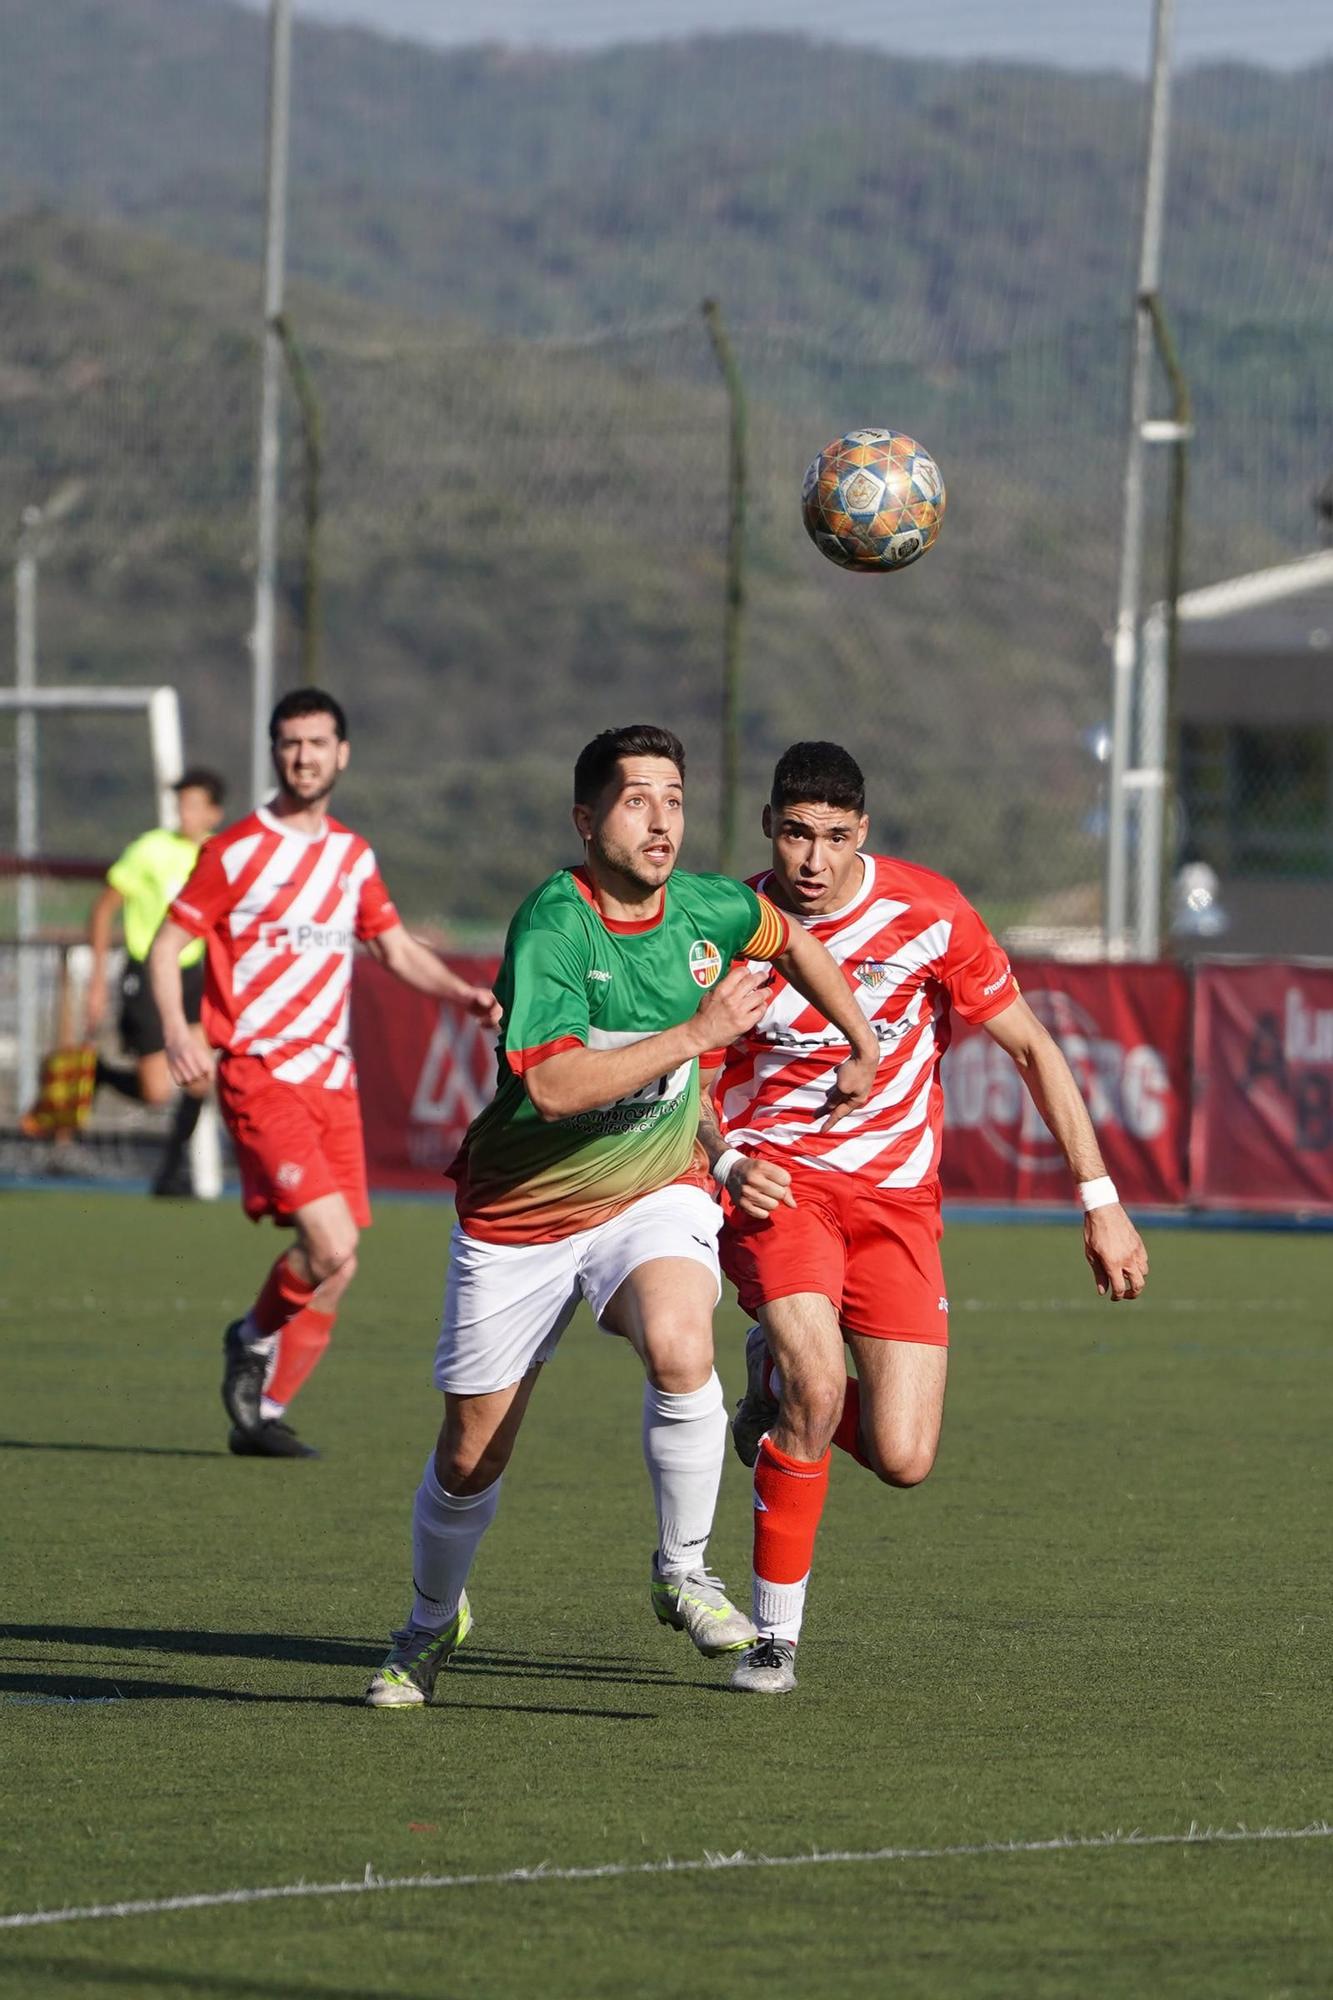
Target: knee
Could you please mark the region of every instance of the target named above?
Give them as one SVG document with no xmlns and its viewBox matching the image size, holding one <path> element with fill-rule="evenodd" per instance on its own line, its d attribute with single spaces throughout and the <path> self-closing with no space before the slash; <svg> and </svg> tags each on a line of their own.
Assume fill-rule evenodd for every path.
<svg viewBox="0 0 1333 2000">
<path fill-rule="evenodd" d="M 494 1484 L 506 1469 L 513 1448 L 509 1440 L 494 1437 L 476 1446 L 464 1438 L 450 1439 L 442 1436 L 437 1446 L 434 1461 L 436 1479 L 446 1493 L 461 1498 L 481 1493 Z"/>
<path fill-rule="evenodd" d="M 356 1239 L 354 1234 L 346 1246 L 336 1243 L 321 1246 L 308 1252 L 311 1277 L 315 1286 L 334 1296 L 340 1296 L 348 1288 L 357 1270 Z"/>
<path fill-rule="evenodd" d="M 820 1459 L 831 1442 L 841 1416 L 846 1387 L 845 1377 L 840 1375 L 836 1378 L 819 1376 L 798 1378 L 790 1381 L 783 1377 L 780 1421 L 784 1431 L 803 1446 L 797 1455 Z"/>
<path fill-rule="evenodd" d="M 873 1472 L 883 1483 L 902 1488 L 910 1488 L 921 1484 L 933 1469 L 935 1450 L 926 1444 L 890 1440 L 883 1444 L 870 1439 L 867 1450 Z"/>
<path fill-rule="evenodd" d="M 141 1101 L 147 1106 L 156 1108 L 165 1106 L 172 1102 L 176 1095 L 176 1090 L 169 1077 L 161 1078 L 151 1074 L 140 1078 L 140 1091 Z"/>
<path fill-rule="evenodd" d="M 714 1361 L 711 1332 L 701 1334 L 691 1329 L 671 1338 L 654 1341 L 646 1350 L 644 1356 L 645 1373 L 652 1386 L 668 1394 L 689 1394 L 706 1385 L 713 1371 Z"/>
</svg>

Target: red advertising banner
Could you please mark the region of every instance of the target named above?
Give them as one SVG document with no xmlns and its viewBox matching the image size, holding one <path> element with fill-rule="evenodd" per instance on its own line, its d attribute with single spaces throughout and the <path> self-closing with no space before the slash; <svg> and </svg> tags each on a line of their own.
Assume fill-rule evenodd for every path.
<svg viewBox="0 0 1333 2000">
<path fill-rule="evenodd" d="M 1269 962 L 1242 966 L 1204 965 L 1197 970 L 1195 992 L 1195 1050 L 1199 1088 L 1191 1147 L 1192 1198 L 1201 1205 L 1272 1209 L 1333 1209 L 1333 968 Z"/>
<path fill-rule="evenodd" d="M 406 987 L 370 957 L 357 956 L 352 985 L 351 1034 L 358 1067 L 370 1184 L 375 1188 L 448 1192 L 445 1173 L 470 1123 L 493 1094 L 495 1082 L 495 1037 L 472 1017 Z M 449 964 L 465 979 L 489 986 L 499 969 L 495 956 L 471 957 L 449 953 Z"/>
<path fill-rule="evenodd" d="M 1061 1045 L 1093 1118 L 1109 1172 L 1126 1203 L 1176 1204 L 1187 1199 L 1186 1164 L 1190 1095 L 1190 1002 L 1188 977 L 1180 968 L 1164 965 L 1074 966 L 1054 961 L 1030 961 L 1015 966 L 1024 997 Z M 1001 1202 L 1059 1202 L 1073 1199 L 1064 1158 L 1040 1119 L 1013 1060 L 982 1030 L 971 1028 L 954 1016 L 955 1038 L 942 1066 L 946 1108 L 942 1176 L 945 1196 Z"/>
</svg>

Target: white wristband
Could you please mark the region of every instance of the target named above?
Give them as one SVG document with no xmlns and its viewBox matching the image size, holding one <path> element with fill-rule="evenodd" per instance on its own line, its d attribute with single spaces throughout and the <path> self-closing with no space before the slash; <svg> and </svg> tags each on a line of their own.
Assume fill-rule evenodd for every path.
<svg viewBox="0 0 1333 2000">
<path fill-rule="evenodd" d="M 719 1189 L 724 1189 L 734 1168 L 745 1156 L 739 1149 L 731 1148 L 724 1151 L 713 1164 L 711 1170 L 712 1178 Z"/>
<path fill-rule="evenodd" d="M 1119 1197 L 1114 1183 L 1109 1176 L 1103 1176 L 1078 1184 L 1077 1190 L 1085 1214 L 1102 1207 L 1118 1203 Z"/>
</svg>

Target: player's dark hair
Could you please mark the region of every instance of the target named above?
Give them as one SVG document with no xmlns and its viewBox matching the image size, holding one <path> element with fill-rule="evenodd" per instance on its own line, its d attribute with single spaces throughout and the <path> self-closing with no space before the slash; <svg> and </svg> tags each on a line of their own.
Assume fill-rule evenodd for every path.
<svg viewBox="0 0 1333 2000">
<path fill-rule="evenodd" d="M 199 789 L 206 792 L 212 805 L 220 807 L 224 803 L 227 789 L 225 779 L 217 772 L 208 767 L 192 766 L 186 768 L 181 777 L 171 788 L 178 794 L 187 789 Z"/>
<path fill-rule="evenodd" d="M 680 740 L 671 730 L 653 725 L 636 724 L 603 731 L 584 747 L 576 762 L 574 776 L 574 799 L 577 804 L 593 806 L 615 774 L 617 765 L 622 758 L 638 756 L 664 759 L 674 764 L 683 782 L 685 775 L 685 750 Z"/>
<path fill-rule="evenodd" d="M 820 739 L 796 742 L 784 752 L 775 767 L 769 803 L 774 811 L 799 803 L 821 803 L 862 815 L 865 809 L 865 782 L 861 768 L 850 754 L 838 744 Z"/>
<path fill-rule="evenodd" d="M 347 740 L 347 727 L 344 711 L 335 698 L 317 688 L 305 687 L 293 690 L 281 698 L 272 711 L 269 725 L 270 743 L 276 743 L 279 727 L 286 721 L 317 714 L 327 714 L 332 718 L 338 740 Z"/>
</svg>

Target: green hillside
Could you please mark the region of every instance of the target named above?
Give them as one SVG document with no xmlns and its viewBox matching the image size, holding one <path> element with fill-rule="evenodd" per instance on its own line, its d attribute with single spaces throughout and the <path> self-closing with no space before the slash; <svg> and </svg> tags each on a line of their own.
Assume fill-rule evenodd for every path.
<svg viewBox="0 0 1333 2000">
<path fill-rule="evenodd" d="M 726 410 L 698 312 L 705 293 L 721 298 L 748 385 L 752 477 L 745 731 L 747 820 L 773 754 L 795 733 L 843 733 L 871 769 L 880 832 L 955 872 L 992 908 L 1084 908 L 1097 878 L 1097 779 L 1079 739 L 1106 711 L 1105 627 L 1113 600 L 1143 93 L 1123 78 L 917 63 L 778 37 L 724 38 L 571 57 L 431 52 L 352 31 L 299 25 L 295 43 L 290 305 L 324 410 L 325 677 L 348 696 L 358 735 L 346 810 L 363 817 L 411 908 L 495 922 L 533 876 L 564 855 L 567 764 L 588 733 L 637 712 L 675 722 L 695 754 L 693 861 L 712 860 L 726 492 Z M 242 776 L 247 728 L 265 43 L 262 20 L 220 0 L 0 0 L 0 502 L 9 515 L 76 475 L 83 499 L 43 561 L 43 677 L 175 680 L 185 693 L 190 741 Z M 1288 78 L 1221 68 L 1181 80 L 1173 157 L 1168 293 L 1198 410 L 1189 559 L 1192 581 L 1279 558 L 1310 543 L 1312 494 L 1333 465 L 1333 65 Z M 819 562 L 795 517 L 800 472 L 820 442 L 851 424 L 888 421 L 924 437 L 947 470 L 951 509 L 938 552 L 903 578 L 866 583 Z M 143 798 L 130 737 L 49 726 L 45 837 L 55 847 L 96 849 L 133 830 Z M 300 460 L 288 405 L 282 674 L 295 674 Z"/>
</svg>

